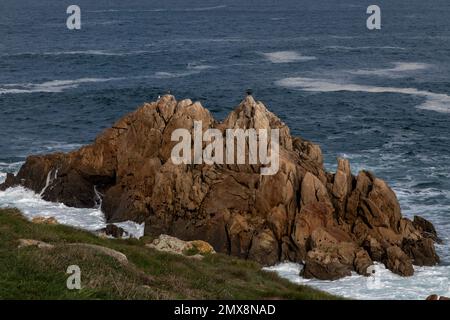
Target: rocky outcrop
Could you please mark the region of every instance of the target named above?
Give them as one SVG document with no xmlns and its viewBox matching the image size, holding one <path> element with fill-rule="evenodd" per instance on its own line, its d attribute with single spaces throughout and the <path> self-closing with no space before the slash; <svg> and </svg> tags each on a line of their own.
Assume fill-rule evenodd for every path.
<svg viewBox="0 0 450 320">
<path fill-rule="evenodd" d="M 382 261 L 393 271 L 403 275 L 412 275 L 412 264 L 431 265 L 438 262 L 433 243 L 434 229 L 416 217 L 415 222 L 402 217 L 399 204 L 394 193 L 385 182 L 364 170 L 353 176 L 348 159 L 339 159 L 336 173 L 325 172 L 320 147 L 299 137 L 292 137 L 288 127 L 262 104 L 249 96 L 222 122 L 217 122 L 200 103 L 189 100 L 177 101 L 173 96 L 167 95 L 156 102 L 145 104 L 134 112 L 125 116 L 97 137 L 93 143 L 74 152 L 29 157 L 17 175 L 9 175 L 1 188 L 17 185 L 22 185 L 41 194 L 44 199 L 78 207 L 94 207 L 100 204 L 109 222 L 132 220 L 146 223 L 145 233 L 155 237 L 165 233 L 187 241 L 200 239 L 210 243 L 216 251 L 269 264 L 287 260 L 305 263 L 303 276 L 332 279 L 348 275 L 352 270 L 364 275 L 372 261 Z M 274 175 L 262 175 L 263 163 L 222 164 L 218 163 L 175 164 L 171 157 L 172 148 L 179 142 L 172 140 L 173 130 L 183 128 L 194 134 L 196 121 L 201 121 L 200 134 L 211 128 L 221 137 L 225 137 L 227 129 L 254 129 L 279 130 L 279 169 Z M 244 154 L 249 157 L 248 140 Z M 204 142 L 201 147 L 206 148 L 210 143 Z"/>
</svg>

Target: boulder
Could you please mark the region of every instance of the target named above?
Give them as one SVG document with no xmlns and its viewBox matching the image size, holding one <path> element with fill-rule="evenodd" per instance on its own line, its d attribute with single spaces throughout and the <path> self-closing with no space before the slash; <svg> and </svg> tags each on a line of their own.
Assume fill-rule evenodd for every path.
<svg viewBox="0 0 450 320">
<path fill-rule="evenodd" d="M 392 246 L 386 249 L 386 255 L 384 259 L 385 264 L 388 269 L 397 274 L 403 276 L 413 276 L 414 272 L 412 261 L 410 257 L 397 246 Z"/>
<path fill-rule="evenodd" d="M 438 236 L 435 228 L 433 224 L 429 221 L 419 216 L 414 216 L 413 220 L 413 224 L 416 229 L 421 232 L 424 237 L 432 239 L 435 242 L 442 243 L 442 241 Z"/>
<path fill-rule="evenodd" d="M 316 278 L 322 280 L 336 280 L 346 276 L 350 276 L 352 268 L 347 265 L 342 263 L 338 257 L 335 254 L 319 250 L 320 249 L 313 249 L 307 253 L 305 263 L 300 275 L 306 278 Z"/>
<path fill-rule="evenodd" d="M 21 248 L 33 246 L 37 247 L 40 249 L 51 249 L 55 246 L 42 241 L 31 239 L 19 239 L 19 243 L 18 248 Z"/>
<path fill-rule="evenodd" d="M 156 239 L 151 243 L 146 244 L 147 247 L 154 249 L 158 251 L 167 252 L 175 254 L 184 254 L 188 250 L 192 249 L 194 247 L 190 243 L 171 236 L 162 234 Z"/>
<path fill-rule="evenodd" d="M 71 152 L 29 156 L 17 175 L 9 174 L 0 189 L 21 185 L 38 193 L 44 200 L 61 202 L 72 207 L 97 207 L 100 202 L 108 223 L 130 220 L 145 224 L 145 234 L 154 237 L 166 235 L 178 238 L 181 242 L 164 237 L 150 246 L 172 252 L 184 252 L 187 242 L 200 239 L 211 245 L 213 250 L 268 265 L 287 260 L 298 262 L 307 261 L 303 273 L 307 276 L 334 279 L 354 271 L 363 274 L 371 261 L 382 261 L 392 271 L 405 275 L 413 274 L 411 262 L 426 265 L 437 262 L 433 242 L 437 237 L 433 225 L 417 217 L 414 222 L 402 217 L 399 203 L 391 188 L 371 172 L 363 171 L 353 176 L 349 160 L 339 158 L 336 173 L 325 172 L 322 152 L 319 146 L 300 137 L 291 136 L 289 128 L 261 102 L 249 95 L 221 122 L 215 120 L 207 109 L 199 103 L 188 99 L 177 101 L 173 95 L 165 95 L 157 101 L 144 104 L 135 111 L 124 116 L 98 136 L 93 143 Z M 175 164 L 170 154 L 179 141 L 172 141 L 172 135 L 176 129 L 186 129 L 189 134 L 204 135 L 209 128 L 216 134 L 213 139 L 191 147 L 191 161 L 199 146 L 206 150 L 227 134 L 227 130 L 263 130 L 269 135 L 278 129 L 279 141 L 273 145 L 278 148 L 278 169 L 270 175 L 261 175 L 266 166 L 260 159 L 254 163 L 248 163 L 250 140 L 244 141 L 241 155 L 245 155 L 244 162 L 190 163 Z M 105 231 L 118 236 L 124 232 L 110 224 Z M 225 145 L 216 149 L 226 154 Z"/>
<path fill-rule="evenodd" d="M 352 270 L 360 274 L 367 275 L 367 268 L 373 263 L 366 251 L 357 247 L 353 242 L 341 242 L 337 243 L 334 238 L 332 241 L 325 241 L 319 242 L 319 245 L 315 246 L 308 252 L 305 260 L 304 267 L 301 272 L 301 275 L 307 278 L 312 278 L 312 277 L 324 280 L 335 280 L 350 275 Z M 330 236 L 322 231 L 316 232 L 316 230 L 313 234 L 312 238 L 325 239 L 329 240 Z"/>
<path fill-rule="evenodd" d="M 438 256 L 435 251 L 434 245 L 432 239 L 428 238 L 423 238 L 415 241 L 410 239 L 404 239 L 402 245 L 402 249 L 407 255 L 413 259 L 413 264 L 420 266 L 432 266 L 437 264 L 440 260 Z"/>
<path fill-rule="evenodd" d="M 153 240 L 153 242 L 146 244 L 147 247 L 163 252 L 168 252 L 174 254 L 183 255 L 187 255 L 196 258 L 200 258 L 199 256 L 216 253 L 212 246 L 208 243 L 204 241 L 199 240 L 189 241 L 184 241 L 174 237 L 168 235 L 162 234 L 158 238 Z"/>
<path fill-rule="evenodd" d="M 208 243 L 204 241 L 200 240 L 193 240 L 195 241 L 190 241 L 190 242 L 192 245 L 200 255 L 213 254 L 215 253 L 215 251 L 213 247 Z"/>
<path fill-rule="evenodd" d="M 41 224 L 45 224 L 54 225 L 58 224 L 58 222 L 56 218 L 52 217 L 48 217 L 36 216 L 37 217 L 33 217 L 31 221 L 32 223 Z"/>
<path fill-rule="evenodd" d="M 254 260 L 259 261 L 263 261 L 267 265 L 272 265 L 278 262 L 279 260 L 278 242 L 276 240 L 272 231 L 268 229 L 266 229 L 254 236 L 255 244 L 250 247 L 249 255 L 248 258 Z"/>
</svg>

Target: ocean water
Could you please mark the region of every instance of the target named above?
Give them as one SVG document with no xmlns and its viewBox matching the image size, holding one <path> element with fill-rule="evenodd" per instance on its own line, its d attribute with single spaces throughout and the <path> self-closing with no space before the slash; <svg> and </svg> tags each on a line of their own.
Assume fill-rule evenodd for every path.
<svg viewBox="0 0 450 320">
<path fill-rule="evenodd" d="M 301 279 L 298 275 L 300 265 L 282 264 L 271 268 L 294 282 L 305 283 L 343 296 L 368 299 L 423 299 L 430 293 L 449 294 L 450 260 L 449 250 L 450 214 L 450 3 L 446 0 L 377 1 L 382 11 L 382 30 L 370 31 L 366 28 L 366 8 L 372 2 L 363 0 L 332 1 L 318 0 L 192 0 L 122 1 L 116 0 L 76 1 L 82 12 L 82 30 L 70 31 L 65 27 L 66 9 L 73 1 L 40 0 L 1 0 L 0 5 L 0 182 L 9 171 L 15 173 L 29 154 L 72 150 L 91 142 L 95 136 L 124 114 L 170 90 L 178 99 L 187 98 L 200 101 L 219 119 L 223 119 L 242 99 L 247 88 L 290 126 L 292 133 L 321 144 L 328 170 L 335 170 L 337 156 L 350 158 L 354 174 L 363 168 L 371 170 L 391 184 L 398 196 L 405 216 L 419 214 L 433 222 L 445 244 L 437 247 L 443 263 L 433 268 L 419 268 L 413 277 L 401 279 L 377 264 L 378 286 L 368 286 L 366 278 L 355 276 L 332 282 Z M 17 206 L 31 216 L 38 214 L 54 215 L 66 223 L 92 230 L 105 223 L 99 209 L 80 210 L 46 202 L 30 191 L 16 188 L 0 193 L 0 207 Z"/>
</svg>

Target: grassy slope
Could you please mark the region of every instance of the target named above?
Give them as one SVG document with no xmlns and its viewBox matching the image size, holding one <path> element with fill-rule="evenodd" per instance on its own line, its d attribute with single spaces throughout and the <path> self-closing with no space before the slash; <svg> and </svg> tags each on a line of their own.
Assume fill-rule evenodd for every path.
<svg viewBox="0 0 450 320">
<path fill-rule="evenodd" d="M 22 217 L 18 210 L 0 209 L 0 299 L 259 299 L 272 298 L 295 299 L 331 299 L 335 297 L 308 287 L 295 285 L 279 278 L 276 274 L 262 271 L 257 263 L 242 260 L 219 254 L 207 256 L 202 261 L 155 251 L 144 246 L 144 241 L 150 239 L 132 240 L 102 239 L 88 232 L 61 225 L 40 225 L 31 223 Z M 112 258 L 87 248 L 71 247 L 64 244 L 77 242 L 95 244 L 112 248 L 125 254 L 130 262 L 128 265 L 122 265 Z M 68 275 L 64 272 L 72 263 L 81 267 L 82 290 L 68 290 L 65 285 Z M 20 238 L 41 240 L 55 245 L 55 249 L 38 249 L 37 247 L 17 248 Z"/>
</svg>

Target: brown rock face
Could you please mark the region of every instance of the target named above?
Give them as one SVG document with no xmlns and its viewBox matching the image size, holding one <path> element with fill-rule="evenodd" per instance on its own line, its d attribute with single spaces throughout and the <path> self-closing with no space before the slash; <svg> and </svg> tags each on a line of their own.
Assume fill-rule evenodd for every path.
<svg viewBox="0 0 450 320">
<path fill-rule="evenodd" d="M 436 253 L 434 247 L 433 241 L 428 238 L 422 238 L 422 239 L 415 241 L 408 239 L 404 239 L 402 245 L 403 250 L 407 255 L 413 259 L 413 264 L 420 266 L 431 266 L 436 264 L 436 262 L 439 262 L 439 258 Z"/>
<path fill-rule="evenodd" d="M 432 239 L 435 242 L 442 243 L 442 241 L 437 235 L 437 233 L 432 223 L 425 219 L 419 216 L 414 216 L 413 224 L 416 229 L 421 232 L 424 237 Z"/>
<path fill-rule="evenodd" d="M 323 166 L 323 158 L 319 146 L 298 137 L 292 137 L 288 127 L 262 104 L 249 96 L 222 122 L 215 121 L 208 110 L 190 100 L 177 101 L 168 94 L 156 102 L 145 104 L 134 112 L 125 116 L 104 132 L 91 144 L 71 153 L 29 157 L 17 176 L 9 175 L 1 188 L 22 185 L 42 194 L 43 199 L 77 207 L 93 207 L 101 203 L 108 222 L 131 220 L 146 222 L 145 233 L 155 236 L 166 234 L 185 240 L 202 240 L 211 244 L 216 251 L 269 264 L 287 260 L 305 263 L 304 276 L 333 279 L 348 275 L 352 270 L 364 275 L 372 261 L 382 261 L 393 271 L 403 275 L 412 275 L 412 262 L 422 265 L 431 265 L 438 262 L 432 239 L 433 229 L 427 224 L 416 219 L 414 223 L 402 217 L 396 196 L 386 183 L 369 172 L 363 171 L 356 176 L 352 175 L 349 160 L 339 159 L 336 174 L 326 172 Z M 274 175 L 262 175 L 261 171 L 266 165 L 261 162 L 225 164 L 217 163 L 175 164 L 170 156 L 178 141 L 172 141 L 172 133 L 182 127 L 193 135 L 200 130 L 200 135 L 208 129 L 215 129 L 218 135 L 208 141 L 226 137 L 226 129 L 252 129 L 279 130 L 279 169 Z M 244 153 L 248 161 L 250 141 L 246 140 Z M 201 148 L 205 150 L 213 143 L 202 141 Z M 196 128 L 197 120 L 202 122 L 202 128 Z M 191 150 L 195 155 L 195 143 Z"/>
<path fill-rule="evenodd" d="M 331 255 L 326 252 L 320 251 L 315 249 L 308 252 L 303 270 L 301 271 L 301 275 L 306 278 L 315 278 L 323 280 L 336 280 L 343 277 L 351 275 L 351 269 L 349 266 L 342 263 L 337 256 L 333 254 Z"/>
<path fill-rule="evenodd" d="M 414 270 L 412 264 L 411 258 L 402 251 L 403 250 L 396 246 L 392 246 L 386 249 L 386 256 L 384 262 L 387 268 L 393 272 L 400 275 L 406 276 L 410 276 L 414 274 Z"/>
</svg>

